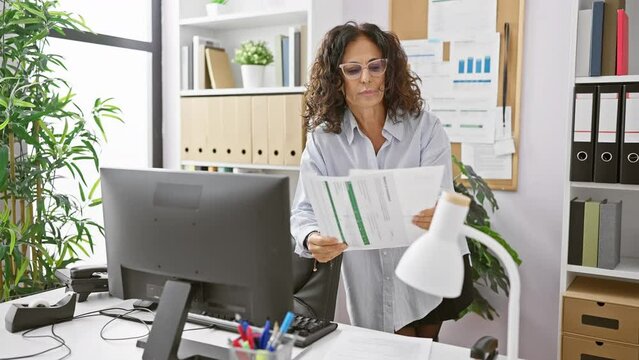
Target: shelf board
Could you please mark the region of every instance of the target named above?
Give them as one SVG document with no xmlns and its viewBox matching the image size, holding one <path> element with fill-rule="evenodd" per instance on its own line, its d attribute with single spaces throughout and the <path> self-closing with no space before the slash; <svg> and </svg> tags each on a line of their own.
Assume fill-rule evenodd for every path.
<svg viewBox="0 0 639 360">
<path fill-rule="evenodd" d="M 639 258 L 629 257 L 621 257 L 620 262 L 614 270 L 591 267 L 572 265 L 567 265 L 567 270 L 572 273 L 598 276 L 621 279 L 634 280 L 639 280 Z"/>
<path fill-rule="evenodd" d="M 299 171 L 299 166 L 274 165 L 262 164 L 239 164 L 227 163 L 215 162 L 193 161 L 183 160 L 180 165 L 193 166 L 223 167 L 233 168 L 250 169 L 273 170 L 295 171 Z"/>
<path fill-rule="evenodd" d="M 262 88 L 236 88 L 214 89 L 190 90 L 184 90 L 180 91 L 180 96 L 212 96 L 235 95 L 252 95 L 275 94 L 291 94 L 304 93 L 307 89 L 304 87 L 264 87 Z"/>
<path fill-rule="evenodd" d="M 571 187 L 584 188 L 603 189 L 616 190 L 620 190 L 639 191 L 639 185 L 628 184 L 608 183 L 581 182 L 571 182 Z"/>
<path fill-rule="evenodd" d="M 600 83 L 614 83 L 635 82 L 639 82 L 639 75 L 625 75 L 623 76 L 609 76 L 587 77 L 576 77 L 575 83 L 579 84 Z"/>
<path fill-rule="evenodd" d="M 210 29 L 221 30 L 241 29 L 271 26 L 286 25 L 302 24 L 307 22 L 307 10 L 292 10 L 288 10 L 270 11 L 245 13 L 225 14 L 213 17 L 201 17 L 181 19 L 180 26 L 187 26 Z"/>
</svg>

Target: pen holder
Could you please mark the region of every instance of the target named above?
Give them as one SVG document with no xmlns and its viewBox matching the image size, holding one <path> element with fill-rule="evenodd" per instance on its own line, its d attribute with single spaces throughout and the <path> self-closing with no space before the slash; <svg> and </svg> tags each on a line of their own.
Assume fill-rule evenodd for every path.
<svg viewBox="0 0 639 360">
<path fill-rule="evenodd" d="M 276 349 L 272 352 L 265 350 L 256 350 L 234 347 L 229 347 L 230 360 L 292 360 L 292 351 L 294 343 L 294 337 L 289 335 L 285 335 Z"/>
</svg>

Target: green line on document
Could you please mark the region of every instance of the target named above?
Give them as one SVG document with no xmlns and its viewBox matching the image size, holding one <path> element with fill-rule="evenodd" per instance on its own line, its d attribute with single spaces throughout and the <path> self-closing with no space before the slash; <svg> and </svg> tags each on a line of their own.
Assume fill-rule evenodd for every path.
<svg viewBox="0 0 639 360">
<path fill-rule="evenodd" d="M 483 128 L 483 125 L 477 124 L 478 125 L 472 124 L 463 124 L 459 126 L 461 127 L 459 128 Z"/>
<path fill-rule="evenodd" d="M 351 181 L 346 182 L 349 197 L 354 213 L 355 217 L 364 245 L 370 245 L 360 212 L 358 206 L 353 189 Z"/>
<path fill-rule="evenodd" d="M 336 209 L 334 203 L 328 182 L 324 182 L 327 192 L 331 205 L 334 215 L 342 240 L 345 244 L 348 244 L 345 239 Z"/>
</svg>

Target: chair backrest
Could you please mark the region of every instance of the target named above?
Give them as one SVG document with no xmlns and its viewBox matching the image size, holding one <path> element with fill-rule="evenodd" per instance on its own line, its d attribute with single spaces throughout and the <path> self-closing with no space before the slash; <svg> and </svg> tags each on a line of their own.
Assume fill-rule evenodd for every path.
<svg viewBox="0 0 639 360">
<path fill-rule="evenodd" d="M 294 312 L 299 315 L 326 320 L 333 321 L 335 314 L 336 301 L 341 269 L 342 255 L 326 263 L 317 263 L 317 271 L 313 271 L 314 263 L 314 259 L 304 258 L 299 256 L 293 252 L 294 305 Z"/>
</svg>

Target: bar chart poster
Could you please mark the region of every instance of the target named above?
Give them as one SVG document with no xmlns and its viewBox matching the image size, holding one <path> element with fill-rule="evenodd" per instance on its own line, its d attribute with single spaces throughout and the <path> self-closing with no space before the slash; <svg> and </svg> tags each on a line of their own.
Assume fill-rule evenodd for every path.
<svg viewBox="0 0 639 360">
<path fill-rule="evenodd" d="M 497 104 L 499 58 L 499 50 L 500 42 L 499 33 L 495 33 L 488 36 L 466 41 L 455 41 L 451 43 L 450 58 L 454 70 L 451 78 L 453 89 L 457 96 L 466 97 L 481 98 L 494 106 L 498 105 Z"/>
</svg>

